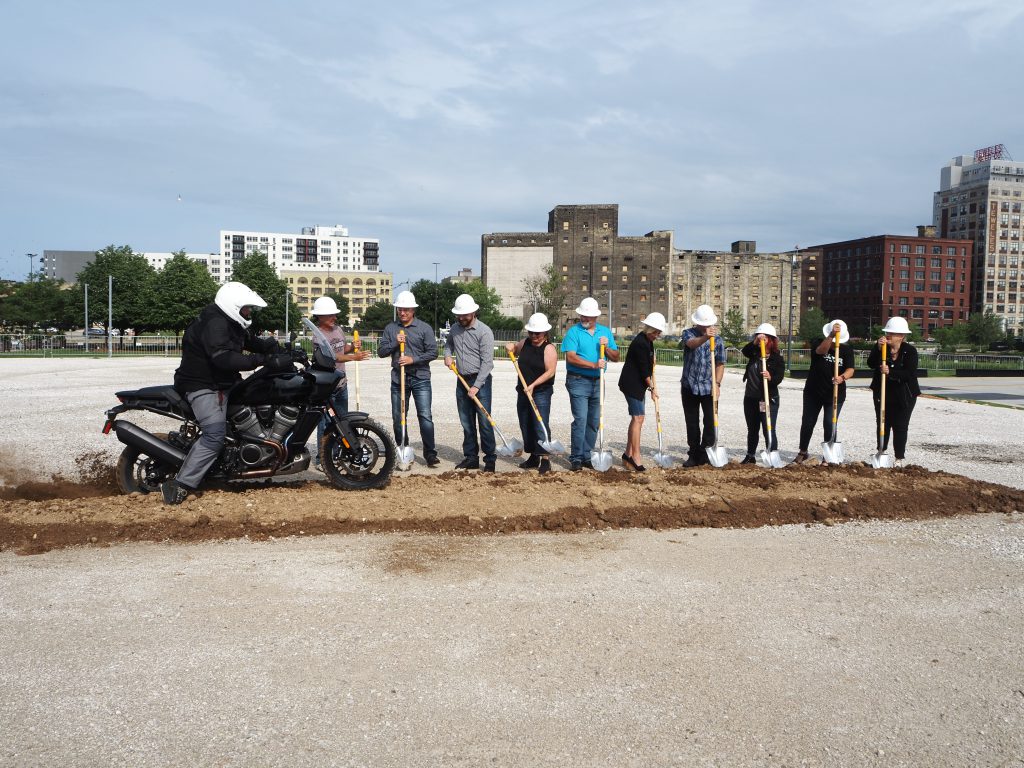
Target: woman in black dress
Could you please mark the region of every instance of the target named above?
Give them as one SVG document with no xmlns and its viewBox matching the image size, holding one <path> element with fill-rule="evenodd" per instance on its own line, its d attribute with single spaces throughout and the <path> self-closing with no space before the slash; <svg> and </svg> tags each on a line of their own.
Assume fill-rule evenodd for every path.
<svg viewBox="0 0 1024 768">
<path fill-rule="evenodd" d="M 902 317 L 892 317 L 883 328 L 883 335 L 869 354 L 868 365 L 874 372 L 871 385 L 877 425 L 880 413 L 880 393 L 882 376 L 887 376 L 886 389 L 886 408 L 882 451 L 887 450 L 891 433 L 893 437 L 895 467 L 902 467 L 904 463 L 909 423 L 917 399 L 921 392 L 918 381 L 918 354 L 916 348 L 905 341 L 910 332 L 906 319 Z M 882 345 L 886 345 L 886 362 L 882 361 Z"/>
</svg>

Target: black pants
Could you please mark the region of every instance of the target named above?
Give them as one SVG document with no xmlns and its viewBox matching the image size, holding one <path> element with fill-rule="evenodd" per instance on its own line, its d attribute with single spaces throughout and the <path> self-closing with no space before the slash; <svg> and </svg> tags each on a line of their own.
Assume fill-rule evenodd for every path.
<svg viewBox="0 0 1024 768">
<path fill-rule="evenodd" d="M 713 400 L 711 395 L 697 395 L 684 385 L 681 389 L 681 393 L 686 429 L 689 456 L 699 461 L 706 460 L 706 452 L 702 449 L 715 444 Z M 703 412 L 703 430 L 700 429 L 700 412 Z"/>
<path fill-rule="evenodd" d="M 762 433 L 767 427 L 765 415 L 760 409 L 761 400 L 756 398 L 744 398 L 743 403 L 744 412 L 747 428 L 747 454 L 751 456 L 755 453 Z M 778 394 L 769 397 L 772 426 L 771 436 L 771 446 L 766 446 L 769 451 L 778 450 L 777 431 L 777 420 L 780 400 Z"/>
<path fill-rule="evenodd" d="M 888 448 L 891 433 L 893 437 L 894 454 L 896 459 L 904 459 L 908 435 L 909 422 L 916 403 L 917 397 L 911 397 L 908 407 L 897 405 L 887 398 L 882 451 Z M 874 403 L 876 436 L 880 411 L 880 397 L 875 393 L 873 399 Z"/>
<path fill-rule="evenodd" d="M 824 438 L 823 442 L 829 442 L 832 438 L 832 403 L 831 398 L 826 402 L 822 402 L 819 398 L 805 390 L 803 394 L 803 410 L 801 423 L 799 448 L 800 452 L 807 452 L 819 413 L 824 412 L 822 421 Z M 837 420 L 842 408 L 844 400 L 840 399 L 837 409 Z"/>
</svg>

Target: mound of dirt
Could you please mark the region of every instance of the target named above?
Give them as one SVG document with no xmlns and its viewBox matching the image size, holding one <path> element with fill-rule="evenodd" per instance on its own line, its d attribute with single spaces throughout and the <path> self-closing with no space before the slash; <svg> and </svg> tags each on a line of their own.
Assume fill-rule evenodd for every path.
<svg viewBox="0 0 1024 768">
<path fill-rule="evenodd" d="M 28 554 L 69 546 L 136 541 L 195 541 L 244 537 L 255 539 L 335 533 L 408 531 L 456 534 L 495 534 L 526 531 L 576 531 L 607 528 L 751 527 L 799 523 L 828 525 L 851 520 L 914 519 L 986 512 L 1010 513 L 1024 509 L 1024 491 L 916 467 L 878 471 L 865 464 L 797 466 L 774 470 L 734 463 L 722 468 L 658 470 L 640 474 L 622 471 L 538 474 L 514 472 L 496 474 L 446 472 L 436 475 L 397 475 L 386 490 L 360 492 L 337 491 L 324 482 L 249 484 L 205 492 L 176 507 L 165 507 L 157 495 L 117 495 L 107 469 L 97 467 L 95 459 L 83 457 L 82 482 L 24 483 L 8 488 L 0 504 L 0 548 Z"/>
</svg>

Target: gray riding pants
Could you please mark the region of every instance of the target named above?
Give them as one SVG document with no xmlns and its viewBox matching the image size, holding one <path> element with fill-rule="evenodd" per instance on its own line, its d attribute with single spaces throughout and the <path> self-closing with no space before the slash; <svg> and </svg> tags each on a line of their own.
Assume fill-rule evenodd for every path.
<svg viewBox="0 0 1024 768">
<path fill-rule="evenodd" d="M 207 389 L 201 389 L 187 394 L 186 398 L 189 403 L 202 431 L 200 438 L 191 447 L 182 466 L 177 473 L 176 480 L 182 485 L 192 489 L 198 488 L 207 472 L 218 456 L 225 442 L 227 410 L 228 405 L 226 392 Z"/>
</svg>

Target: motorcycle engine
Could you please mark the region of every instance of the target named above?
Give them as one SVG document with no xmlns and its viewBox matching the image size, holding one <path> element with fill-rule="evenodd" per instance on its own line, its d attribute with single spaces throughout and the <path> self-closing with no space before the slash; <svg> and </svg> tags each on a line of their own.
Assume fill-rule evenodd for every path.
<svg viewBox="0 0 1024 768">
<path fill-rule="evenodd" d="M 242 442 L 237 451 L 238 458 L 247 469 L 259 468 L 269 463 L 278 453 L 266 441 L 271 441 L 279 443 L 298 418 L 298 409 L 290 406 L 282 406 L 275 411 L 272 406 L 258 406 L 256 410 L 248 406 L 239 406 L 231 409 L 228 416 Z M 269 421 L 270 431 L 266 430 Z"/>
</svg>

